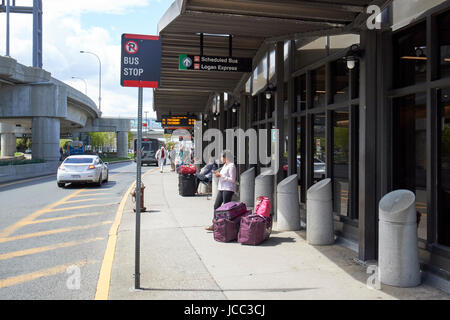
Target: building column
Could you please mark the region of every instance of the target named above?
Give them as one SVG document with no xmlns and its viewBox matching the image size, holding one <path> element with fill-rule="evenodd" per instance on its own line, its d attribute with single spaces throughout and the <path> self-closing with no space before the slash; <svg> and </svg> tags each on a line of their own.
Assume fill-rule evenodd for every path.
<svg viewBox="0 0 450 320">
<path fill-rule="evenodd" d="M 59 147 L 60 141 L 60 120 L 56 118 L 42 117 L 34 117 L 32 120 L 32 159 L 38 159 L 48 161 L 59 161 L 60 157 Z"/>
<path fill-rule="evenodd" d="M 0 123 L 0 134 L 1 138 L 0 143 L 1 156 L 6 157 L 13 157 L 16 151 L 16 136 L 14 132 L 15 127 L 11 125 L 6 123 Z"/>
<path fill-rule="evenodd" d="M 243 91 L 240 95 L 240 106 L 238 110 L 239 114 L 238 121 L 237 127 L 238 125 L 238 129 L 241 129 L 245 131 L 247 130 L 247 121 L 246 117 L 247 111 L 247 97 L 246 95 Z M 241 163 L 239 165 L 238 163 L 239 176 L 245 171 L 247 164 L 248 163 Z M 247 161 L 247 155 L 245 154 L 244 156 L 245 162 Z M 247 148 L 246 147 L 245 149 L 245 153 L 249 152 Z"/>
<path fill-rule="evenodd" d="M 1 156 L 4 157 L 14 157 L 14 155 L 16 151 L 16 135 L 13 133 L 0 133 L 1 137 Z"/>
<path fill-rule="evenodd" d="M 118 132 L 116 133 L 117 137 L 117 156 L 121 158 L 127 158 L 128 156 L 128 132 Z"/>
<path fill-rule="evenodd" d="M 279 146 L 278 154 L 274 156 L 278 158 L 279 163 L 280 161 L 280 167 L 275 177 L 275 182 L 276 186 L 284 179 L 283 168 L 282 170 L 281 159 L 283 158 L 285 137 L 284 130 L 284 75 L 284 42 L 280 41 L 276 43 L 276 61 L 275 68 L 277 83 L 276 85 L 277 89 L 276 93 L 275 110 L 275 120 L 274 122 L 275 128 L 279 130 L 279 136 L 277 142 Z"/>
<path fill-rule="evenodd" d="M 293 117 L 288 117 L 287 125 L 288 143 L 288 176 L 295 174 L 297 174 L 297 119 Z M 290 76 L 295 70 L 295 42 L 296 41 L 292 40 L 289 47 L 289 63 L 288 98 L 288 107 L 289 113 L 296 111 L 295 88 L 295 80 Z M 304 128 L 301 129 L 304 130 Z"/>
<path fill-rule="evenodd" d="M 361 47 L 365 55 L 361 58 L 360 79 L 360 98 L 359 121 L 360 126 L 359 133 L 359 232 L 359 259 L 363 261 L 373 260 L 377 258 L 378 231 L 378 227 L 377 178 L 377 104 L 379 99 L 377 87 L 378 81 L 377 53 L 378 47 L 378 31 L 363 31 L 361 34 Z"/>
</svg>

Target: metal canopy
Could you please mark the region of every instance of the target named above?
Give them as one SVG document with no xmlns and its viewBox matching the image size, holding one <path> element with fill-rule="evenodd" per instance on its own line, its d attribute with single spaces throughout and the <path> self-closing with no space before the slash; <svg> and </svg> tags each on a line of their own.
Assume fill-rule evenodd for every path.
<svg viewBox="0 0 450 320">
<path fill-rule="evenodd" d="M 366 10 L 368 5 L 376 4 L 383 10 L 392 0 L 254 0 L 176 0 L 161 19 L 158 25 L 159 34 L 162 40 L 162 68 L 160 88 L 154 91 L 155 110 L 159 119 L 162 113 L 188 113 L 204 112 L 211 95 L 222 92 L 233 92 L 244 76 L 242 73 L 233 73 L 198 71 L 178 71 L 179 54 L 200 55 L 200 33 L 204 33 L 204 55 L 228 56 L 229 43 L 227 37 L 209 36 L 208 34 L 233 35 L 233 57 L 253 58 L 263 45 L 271 42 L 291 39 L 312 41 L 311 39 L 326 35 L 350 33 L 359 33 L 359 29 L 368 17 Z"/>
</svg>

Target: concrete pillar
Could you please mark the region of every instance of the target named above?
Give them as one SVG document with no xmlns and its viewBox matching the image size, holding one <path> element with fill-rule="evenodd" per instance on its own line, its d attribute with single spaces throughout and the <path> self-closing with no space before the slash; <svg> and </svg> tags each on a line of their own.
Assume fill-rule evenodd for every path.
<svg viewBox="0 0 450 320">
<path fill-rule="evenodd" d="M 218 186 L 219 178 L 217 178 L 213 173 L 212 178 L 212 200 L 215 201 L 218 193 Z"/>
<path fill-rule="evenodd" d="M 16 135 L 13 133 L 1 133 L 1 156 L 6 157 L 14 157 L 14 155 L 16 151 Z"/>
<path fill-rule="evenodd" d="M 59 147 L 60 137 L 60 120 L 56 118 L 42 117 L 34 117 L 32 120 L 32 159 L 38 159 L 48 161 L 59 161 L 60 157 Z"/>
<path fill-rule="evenodd" d="M 408 190 L 398 190 L 388 194 L 381 199 L 379 205 L 379 273 L 381 282 L 388 285 L 403 287 L 414 287 L 419 285 L 421 281 L 418 253 L 417 218 L 416 213 L 415 194 Z"/>
<path fill-rule="evenodd" d="M 246 204 L 247 207 L 252 208 L 254 207 L 255 202 L 255 172 L 256 172 L 255 168 L 252 168 L 248 170 L 241 174 L 240 179 L 240 201 Z"/>
<path fill-rule="evenodd" d="M 277 189 L 277 231 L 296 231 L 300 230 L 300 212 L 298 190 L 298 179 L 296 174 L 288 177 L 278 184 Z"/>
<path fill-rule="evenodd" d="M 123 158 L 127 158 L 128 156 L 128 132 L 117 132 L 117 156 Z"/>
<path fill-rule="evenodd" d="M 262 167 L 262 172 L 255 180 L 255 198 L 254 202 L 256 203 L 257 198 L 262 196 L 267 197 L 270 199 L 271 207 L 271 216 L 275 215 L 274 214 L 274 176 L 270 174 L 265 174 L 266 171 Z"/>
<path fill-rule="evenodd" d="M 307 192 L 307 242 L 312 245 L 330 245 L 334 243 L 334 224 L 332 202 L 332 190 L 331 179 L 328 178 L 321 181 L 312 186 Z"/>
</svg>

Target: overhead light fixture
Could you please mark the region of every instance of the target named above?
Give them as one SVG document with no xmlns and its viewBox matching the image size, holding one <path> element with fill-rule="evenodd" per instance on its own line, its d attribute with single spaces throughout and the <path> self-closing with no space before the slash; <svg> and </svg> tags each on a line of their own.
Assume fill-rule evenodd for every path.
<svg viewBox="0 0 450 320">
<path fill-rule="evenodd" d="M 267 86 L 265 93 L 266 99 L 269 100 L 272 98 L 273 94 L 276 90 L 276 87 L 271 83 L 270 82 Z"/>
<path fill-rule="evenodd" d="M 357 61 L 362 57 L 362 51 L 360 48 L 359 44 L 355 44 L 351 46 L 344 57 L 347 63 L 347 68 L 351 70 L 353 70 L 356 66 Z"/>
<path fill-rule="evenodd" d="M 232 112 L 235 113 L 236 113 L 238 109 L 240 106 L 240 104 L 236 102 L 232 105 Z"/>
</svg>

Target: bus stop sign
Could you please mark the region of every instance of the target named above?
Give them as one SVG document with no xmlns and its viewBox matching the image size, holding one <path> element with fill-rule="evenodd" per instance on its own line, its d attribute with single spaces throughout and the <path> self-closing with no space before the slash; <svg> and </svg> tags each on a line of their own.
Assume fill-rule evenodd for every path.
<svg viewBox="0 0 450 320">
<path fill-rule="evenodd" d="M 158 88 L 160 82 L 161 72 L 161 39 L 157 36 L 129 34 L 123 34 L 121 44 L 122 48 L 121 61 L 121 86 L 126 87 L 153 88 Z"/>
</svg>

